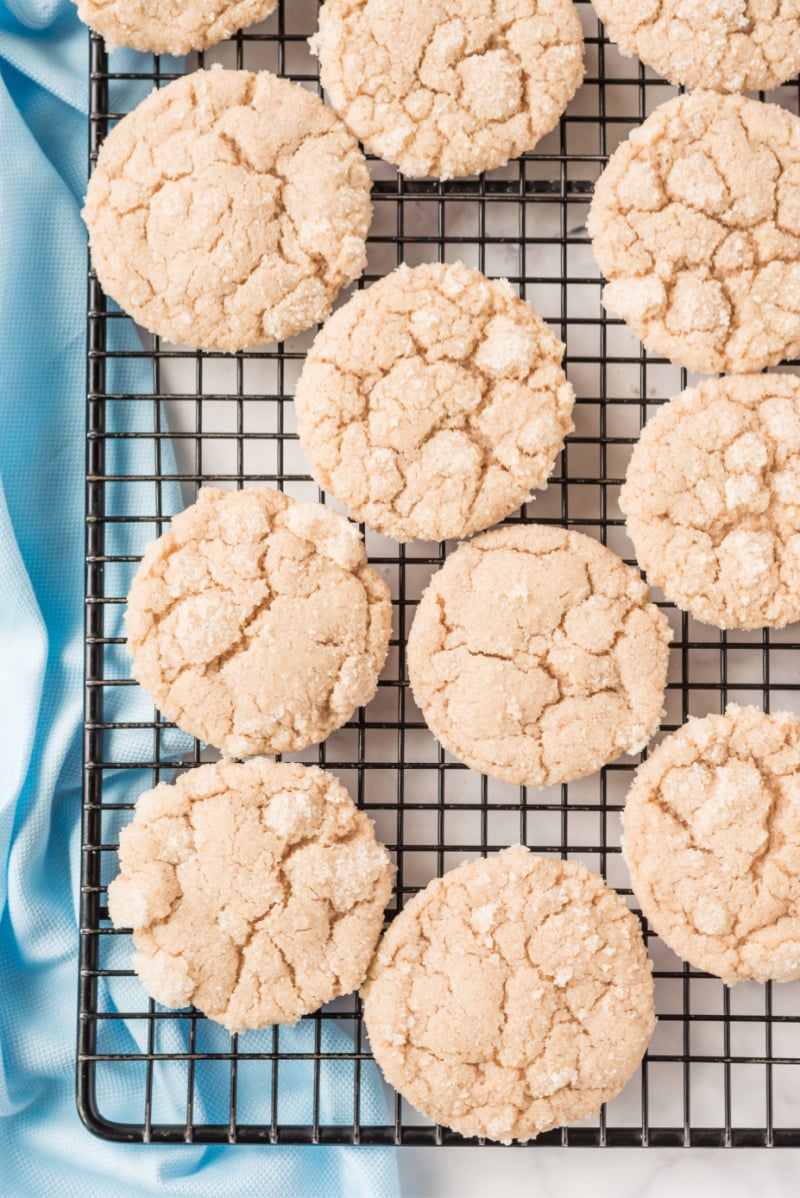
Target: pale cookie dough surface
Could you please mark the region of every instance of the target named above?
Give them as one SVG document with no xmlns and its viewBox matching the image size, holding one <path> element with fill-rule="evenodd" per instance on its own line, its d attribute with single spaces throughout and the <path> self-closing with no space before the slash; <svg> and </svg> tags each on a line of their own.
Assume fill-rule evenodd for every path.
<svg viewBox="0 0 800 1198">
<path fill-rule="evenodd" d="M 369 564 L 358 530 L 322 504 L 295 501 L 267 486 L 239 492 L 202 488 L 196 503 L 174 518 L 171 529 L 148 546 L 129 593 L 126 620 L 133 674 L 168 720 L 233 757 L 288 752 L 319 743 L 373 697 L 387 652 L 391 626 L 391 598 L 385 582 Z"/>
<path fill-rule="evenodd" d="M 501 520 L 545 485 L 568 432 L 575 395 L 560 366 L 564 347 L 531 308 L 503 282 L 495 282 L 462 265 L 427 264 L 410 269 L 404 266 L 355 296 L 328 321 L 308 355 L 296 391 L 298 429 L 317 481 L 345 505 L 352 516 L 400 541 L 457 539 Z"/>
<path fill-rule="evenodd" d="M 430 1118 L 466 1136 L 480 1135 L 505 1142 L 530 1139 L 551 1128 L 593 1115 L 623 1088 L 638 1066 L 655 1026 L 651 969 L 638 923 L 621 899 L 598 876 L 579 864 L 536 856 L 517 845 L 490 859 L 472 861 L 435 880 L 405 906 L 382 939 L 363 990 L 365 1019 L 372 1050 L 388 1081 L 414 1106 Z"/>
<path fill-rule="evenodd" d="M 490 6 L 483 0 L 418 0 L 400 5 L 394 0 L 327 0 L 320 12 L 319 31 L 310 43 L 320 60 L 321 77 L 329 101 L 367 148 L 412 177 L 455 178 L 499 166 L 529 150 L 554 126 L 583 79 L 583 40 L 580 20 L 572 0 L 499 0 Z"/>
<path fill-rule="evenodd" d="M 123 46 L 142 51 L 182 55 L 192 50 L 201 50 L 232 36 L 238 29 L 248 27 L 266 18 L 276 8 L 277 0 L 76 0 L 79 15 L 83 21 L 103 36 L 109 47 Z"/>
<path fill-rule="evenodd" d="M 233 351 L 289 337 L 326 318 L 340 288 L 360 275 L 366 262 L 365 239 L 371 217 L 370 180 L 363 155 L 346 127 L 310 91 L 271 74 L 215 69 L 193 72 L 156 91 L 120 121 L 105 140 L 88 186 L 84 216 L 89 231 L 93 263 L 105 292 L 149 331 L 190 347 Z"/>
<path fill-rule="evenodd" d="M 150 997 L 171 1008 L 192 1005 L 233 1032 L 295 1021 L 342 994 L 351 993 L 363 980 L 380 932 L 394 872 L 386 850 L 376 842 L 372 822 L 356 808 L 346 790 L 334 777 L 318 768 L 257 759 L 242 765 L 227 761 L 199 767 L 180 776 L 174 785 L 161 784 L 138 799 L 134 820 L 120 836 L 120 873 L 108 888 L 109 913 L 116 927 L 133 928 L 134 967 Z"/>
<path fill-rule="evenodd" d="M 408 641 L 408 670 L 414 697 L 432 731 L 448 751 L 474 769 L 512 783 L 541 787 L 587 776 L 625 752 L 638 754 L 655 732 L 661 720 L 671 634 L 666 618 L 649 599 L 649 592 L 636 571 L 594 539 L 556 527 L 529 525 L 499 528 L 462 545 L 435 576 L 421 599 Z"/>
<path fill-rule="evenodd" d="M 659 107 L 615 152 L 597 183 L 587 223 L 596 260 L 607 281 L 602 297 L 605 309 L 626 321 L 649 349 L 698 372 L 754 372 L 800 353 L 800 119 L 780 107 L 743 98 L 705 91 L 680 96 Z"/>
<path fill-rule="evenodd" d="M 784 373 L 711 379 L 669 401 L 646 426 L 632 454 L 620 500 L 639 563 L 652 586 L 660 586 L 669 600 L 704 622 L 723 628 L 781 627 L 800 618 L 800 380 Z"/>
<path fill-rule="evenodd" d="M 746 979 L 786 981 L 800 978 L 800 722 L 790 713 L 766 715 L 754 709 L 731 705 L 724 714 L 691 720 L 662 742 L 638 770 L 625 804 L 623 850 L 636 897 L 650 926 L 677 955 L 698 969 L 720 976 L 728 985 Z"/>
<path fill-rule="evenodd" d="M 609 37 L 618 44 L 623 54 L 636 56 L 675 83 L 721 91 L 752 91 L 773 89 L 797 74 L 800 64 L 800 0 L 591 0 Z"/>
</svg>

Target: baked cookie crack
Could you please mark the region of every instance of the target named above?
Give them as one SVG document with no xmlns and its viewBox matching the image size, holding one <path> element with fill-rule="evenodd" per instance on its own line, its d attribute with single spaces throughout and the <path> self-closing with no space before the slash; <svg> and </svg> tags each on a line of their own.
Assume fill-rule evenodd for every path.
<svg viewBox="0 0 800 1198">
<path fill-rule="evenodd" d="M 631 457 L 620 499 L 637 557 L 651 584 L 662 588 L 667 598 L 702 621 L 724 628 L 780 627 L 800 617 L 794 581 L 800 560 L 800 383 L 791 375 L 769 374 L 707 380 L 667 402 L 647 425 Z"/>
<path fill-rule="evenodd" d="M 315 95 L 272 74 L 214 69 L 186 75 L 152 94 L 114 128 L 104 142 L 87 191 L 84 215 L 89 230 L 94 265 L 105 291 L 149 331 L 196 348 L 237 350 L 288 337 L 325 318 L 340 288 L 360 275 L 366 261 L 365 238 L 371 215 L 369 173 L 355 139 Z"/>
<path fill-rule="evenodd" d="M 549 1127 L 590 1114 L 622 1086 L 637 1064 L 653 1026 L 651 973 L 636 920 L 597 876 L 574 864 L 534 857 L 518 846 L 495 857 L 469 863 L 435 881 L 412 899 L 395 919 L 377 951 L 363 992 L 365 1019 L 374 1055 L 391 1084 L 422 1113 L 466 1135 L 485 1135 L 494 1140 L 530 1139 Z"/>
<path fill-rule="evenodd" d="M 133 963 L 149 994 L 171 1008 L 190 1003 L 234 1032 L 293 1021 L 361 983 L 381 928 L 383 911 L 391 892 L 393 870 L 385 850 L 376 843 L 371 822 L 357 810 L 342 786 L 330 775 L 316 768 L 257 759 L 241 765 L 227 760 L 188 771 L 173 785 L 162 784 L 139 798 L 133 822 L 120 837 L 120 873 L 108 889 L 109 912 L 116 927 L 132 927 L 137 951 Z"/>
<path fill-rule="evenodd" d="M 419 603 L 409 639 L 407 660 L 412 692 L 430 728 L 446 748 L 475 769 L 510 782 L 533 786 L 548 785 L 589 774 L 624 751 L 638 752 L 654 732 L 661 714 L 671 634 L 665 617 L 648 600 L 648 592 L 634 571 L 594 540 L 556 528 L 528 525 L 498 529 L 461 546 L 434 578 Z"/>
<path fill-rule="evenodd" d="M 148 548 L 131 588 L 126 619 L 133 673 L 167 718 L 233 757 L 283 752 L 320 742 L 373 696 L 388 648 L 392 617 L 390 591 L 369 564 L 358 532 L 337 514 L 319 504 L 298 504 L 270 487 L 230 493 L 208 488 L 201 490 L 197 503 L 175 518 L 171 530 Z"/>
<path fill-rule="evenodd" d="M 587 223 L 596 258 L 607 281 L 602 300 L 608 312 L 621 316 L 651 349 L 688 368 L 706 373 L 755 371 L 795 354 L 800 345 L 800 154 L 799 119 L 783 109 L 735 96 L 696 91 L 660 106 L 612 156 L 596 187 Z"/>
<path fill-rule="evenodd" d="M 643 6 L 640 0 L 593 0 L 593 5 L 610 38 L 616 42 L 624 55 L 635 56 L 673 82 L 696 88 L 709 88 L 720 91 L 755 91 L 775 88 L 796 74 L 800 65 L 800 30 L 796 0 L 779 0 L 765 5 L 758 0 L 723 0 L 714 4 L 688 5 L 682 0 L 660 0 Z"/>
<path fill-rule="evenodd" d="M 369 149 L 397 165 L 406 175 L 445 178 L 465 175 L 498 166 L 528 149 L 554 126 L 583 76 L 583 45 L 580 21 L 571 0 L 519 0 L 512 9 L 490 8 L 476 0 L 442 0 L 397 10 L 383 0 L 330 0 L 321 8 L 319 31 L 309 42 L 320 59 L 321 79 L 333 106 Z"/>
<path fill-rule="evenodd" d="M 511 289 L 461 265 L 428 264 L 414 268 L 402 267 L 351 300 L 333 316 L 317 338 L 305 362 L 295 393 L 299 433 L 318 484 L 345 504 L 352 516 L 401 541 L 413 539 L 444 540 L 463 536 L 502 519 L 545 484 L 571 424 L 574 393 L 560 366 L 564 346 Z"/>
<path fill-rule="evenodd" d="M 800 877 L 796 773 L 785 773 L 800 764 L 800 722 L 788 714 L 766 715 L 753 708 L 730 706 L 724 714 L 692 720 L 665 740 L 639 769 L 625 806 L 623 848 L 635 894 L 650 925 L 681 958 L 731 984 L 740 980 L 788 980 L 800 976 L 800 921 L 797 916 Z"/>
</svg>

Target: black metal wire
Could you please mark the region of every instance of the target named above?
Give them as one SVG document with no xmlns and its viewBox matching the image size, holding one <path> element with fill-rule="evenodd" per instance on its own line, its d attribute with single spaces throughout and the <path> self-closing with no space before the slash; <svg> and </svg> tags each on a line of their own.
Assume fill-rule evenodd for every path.
<svg viewBox="0 0 800 1198">
<path fill-rule="evenodd" d="M 111 323 L 128 320 L 107 302 L 92 272 L 88 284 L 85 787 L 83 801 L 78 1103 L 84 1121 L 100 1137 L 135 1142 L 327 1143 L 445 1145 L 470 1143 L 415 1116 L 398 1097 L 385 1123 L 367 1126 L 360 1117 L 364 1062 L 370 1060 L 357 997 L 311 1017 L 313 1048 L 287 1052 L 277 1027 L 252 1048 L 249 1036 L 233 1037 L 225 1050 L 204 1050 L 206 1020 L 195 1011 L 169 1012 L 150 1002 L 138 1009 L 101 1007 L 101 988 L 123 984 L 133 971 L 108 965 L 107 948 L 129 939 L 109 926 L 104 889 L 114 869 L 117 831 L 133 807 L 110 786 L 145 769 L 151 782 L 201 760 L 201 746 L 171 760 L 163 739 L 171 726 L 159 717 L 117 723 L 106 716 L 116 688 L 135 685 L 108 664 L 124 640 L 112 619 L 125 602 L 119 572 L 132 569 L 139 555 L 106 552 L 106 528 L 164 530 L 172 514 L 164 488 L 182 486 L 188 500 L 202 482 L 240 486 L 264 481 L 308 494 L 309 477 L 298 470 L 290 395 L 305 350 L 297 342 L 235 356 L 179 350 L 159 343 L 122 351 L 108 346 Z M 686 375 L 647 355 L 619 323 L 605 316 L 583 225 L 594 180 L 621 137 L 675 90 L 608 46 L 586 2 L 578 4 L 587 33 L 587 79 L 577 101 L 535 154 L 485 177 L 441 183 L 407 180 L 373 163 L 375 218 L 365 285 L 402 261 L 463 259 L 491 274 L 505 273 L 567 343 L 566 367 L 578 393 L 575 428 L 547 494 L 512 519 L 547 520 L 588 531 L 631 560 L 616 499 L 628 454 L 651 405 L 683 387 Z M 619 815 L 635 761 L 608 765 L 594 780 L 539 792 L 499 786 L 464 769 L 436 745 L 413 706 L 405 673 L 405 640 L 422 584 L 444 559 L 447 546 L 390 546 L 382 539 L 371 546 L 371 560 L 391 578 L 397 615 L 390 656 L 376 701 L 319 750 L 318 760 L 343 778 L 396 857 L 398 875 L 392 912 L 429 879 L 469 856 L 485 855 L 519 839 L 538 851 L 584 860 L 630 897 L 619 846 Z M 537 1146 L 797 1146 L 800 1135 L 777 1081 L 800 1062 L 800 998 L 797 987 L 740 987 L 734 992 L 673 958 L 645 928 L 655 968 L 659 1026 L 640 1076 L 597 1120 L 540 1136 Z M 797 634 L 717 634 L 664 604 L 675 632 L 664 730 L 737 699 L 774 708 L 793 706 L 800 683 Z M 237 34 L 232 47 L 199 56 L 199 65 L 254 66 L 257 51 L 267 49 L 274 70 L 311 85 L 318 81 L 309 62 L 294 71 L 310 29 L 296 31 L 296 9 L 282 2 L 264 31 Z M 113 72 L 101 39 L 92 36 L 90 50 L 90 161 L 116 118 L 119 88 L 135 84 L 159 86 L 177 76 L 154 55 L 140 55 L 141 72 Z M 119 508 L 131 476 L 113 470 L 113 448 L 131 438 L 150 446 L 153 472 L 135 479 L 149 488 L 147 511 Z M 344 1060 L 353 1063 L 352 1124 L 327 1125 L 321 1115 L 320 1092 L 328 1071 Z M 280 1066 L 307 1060 L 311 1118 L 301 1125 L 281 1119 Z M 229 1099 L 226 1120 L 210 1123 L 197 1115 L 197 1071 L 210 1065 L 227 1071 Z M 99 1097 L 104 1082 L 134 1067 L 141 1118 L 129 1123 L 114 1122 Z M 159 1113 L 161 1064 L 185 1065 L 185 1111 L 165 1122 Z M 258 1121 L 237 1107 L 238 1070 L 259 1068 L 267 1113 Z M 152 388 L 146 396 L 114 390 L 115 369 L 130 360 L 150 363 Z M 107 757 L 107 736 L 118 731 L 149 738 L 135 764 Z M 170 431 L 163 410 L 166 401 L 192 406 L 194 427 Z M 326 1023 L 352 1031 L 352 1049 L 342 1054 L 323 1050 Z M 129 1052 L 105 1051 L 107 1028 L 124 1023 L 133 1033 Z M 233 450 L 230 469 L 213 474 L 207 461 L 215 443 Z M 161 1051 L 162 1033 L 186 1027 L 185 1049 Z M 234 364 L 230 388 L 206 385 L 219 364 Z M 175 471 L 161 451 L 169 438 L 181 453 Z M 183 368 L 181 388 L 164 384 L 164 371 Z M 781 97 L 797 111 L 798 86 L 794 83 Z M 125 425 L 135 411 L 147 422 Z"/>
</svg>

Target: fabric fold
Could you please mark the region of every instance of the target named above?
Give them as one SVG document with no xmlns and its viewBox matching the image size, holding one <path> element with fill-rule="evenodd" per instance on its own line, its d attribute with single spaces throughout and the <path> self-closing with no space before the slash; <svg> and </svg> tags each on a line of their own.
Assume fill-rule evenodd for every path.
<svg viewBox="0 0 800 1198">
<path fill-rule="evenodd" d="M 74 1100 L 83 692 L 86 237 L 78 212 L 85 185 L 88 37 L 70 0 L 0 0 L 0 137 L 4 154 L 0 190 L 0 723 L 3 767 L 0 778 L 0 1190 L 6 1198 L 178 1195 L 243 1198 L 249 1195 L 384 1196 L 397 1193 L 395 1155 L 388 1149 L 282 1147 L 137 1147 L 95 1139 L 80 1124 Z M 145 1019 L 101 1023 L 98 1051 L 130 1054 L 122 1069 L 98 1070 L 98 1105 L 106 1120 L 142 1123 L 145 1062 L 134 1059 L 147 1046 Z M 107 390 L 133 397 L 108 409 L 109 428 L 147 431 L 151 382 L 146 358 L 109 360 Z M 229 1116 L 229 1066 L 214 1061 L 197 1063 L 194 1092 L 195 1118 L 225 1122 Z M 353 1063 L 341 1060 L 323 1071 L 320 1116 L 324 1122 L 349 1124 L 353 1117 Z M 280 1119 L 306 1122 L 314 1063 L 299 1058 L 279 1066 Z M 186 1121 L 187 1063 L 166 1062 L 153 1070 L 161 1119 Z M 152 471 L 152 441 L 109 440 L 108 464 L 120 475 L 146 475 Z M 238 1109 L 262 1118 L 271 1078 L 268 1064 L 240 1070 Z M 146 999 L 135 977 L 100 986 L 100 1006 L 106 1011 L 147 1012 Z M 152 523 L 107 525 L 107 553 L 136 554 L 156 531 Z M 112 689 L 106 712 L 123 723 L 152 717 L 152 707 L 136 688 Z M 135 730 L 119 730 L 107 738 L 108 759 L 135 765 L 154 751 Z M 362 1123 L 386 1122 L 381 1082 L 372 1063 L 363 1063 L 361 1089 Z M 105 798 L 127 803 L 153 782 L 150 770 L 118 769 L 109 779 Z M 140 515 L 155 511 L 151 483 L 119 484 L 114 502 Z M 187 1051 L 186 1029 L 169 1020 L 157 1024 L 165 1053 Z M 312 1025 L 279 1031 L 281 1051 L 308 1053 Z M 140 348 L 129 321 L 112 320 L 108 326 L 114 349 Z M 331 1053 L 352 1051 L 352 1039 L 335 1023 L 326 1023 L 322 1046 Z M 230 1038 L 202 1020 L 197 1035 L 210 1052 L 229 1052 Z M 161 753 L 177 758 L 189 742 L 178 732 L 162 736 Z M 162 500 L 172 512 L 181 505 L 178 483 L 162 485 Z M 128 672 L 122 645 L 109 651 L 108 670 Z M 124 595 L 125 569 L 108 567 L 108 585 Z M 109 621 L 108 635 L 122 636 L 120 604 Z M 271 1033 L 250 1033 L 252 1050 L 272 1044 Z M 143 57 L 117 51 L 114 65 L 143 63 Z M 169 443 L 163 443 L 162 469 L 172 470 Z"/>
</svg>

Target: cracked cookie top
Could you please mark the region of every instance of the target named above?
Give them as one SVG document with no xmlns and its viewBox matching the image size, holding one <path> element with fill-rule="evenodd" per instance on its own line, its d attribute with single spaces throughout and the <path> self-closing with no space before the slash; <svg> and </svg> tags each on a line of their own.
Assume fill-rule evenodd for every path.
<svg viewBox="0 0 800 1198">
<path fill-rule="evenodd" d="M 319 31 L 309 42 L 320 60 L 321 79 L 329 101 L 368 149 L 413 177 L 457 178 L 499 166 L 531 149 L 554 126 L 583 79 L 583 40 L 580 20 L 572 0 L 497 0 L 491 5 L 482 0 L 414 0 L 400 5 L 394 0 L 327 0 L 320 12 Z"/>
<path fill-rule="evenodd" d="M 781 108 L 741 97 L 705 91 L 680 96 L 659 107 L 615 152 L 597 183 L 587 222 L 597 263 L 608 281 L 603 292 L 604 307 L 627 322 L 648 348 L 696 372 L 754 372 L 800 353 L 800 119 Z"/>
<path fill-rule="evenodd" d="M 363 980 L 379 934 L 394 872 L 386 850 L 376 842 L 372 822 L 356 808 L 346 790 L 334 777 L 318 768 L 258 759 L 242 764 L 224 761 L 190 770 L 171 785 L 163 784 L 139 797 L 133 822 L 121 832 L 119 852 L 121 872 L 108 888 L 108 911 L 116 927 L 132 928 L 135 947 L 134 967 L 150 996 L 170 1008 L 192 1005 L 233 1032 L 294 1021 L 340 995 L 352 992 Z"/>
<path fill-rule="evenodd" d="M 782 627 L 800 617 L 800 380 L 783 373 L 710 379 L 667 402 L 647 424 L 632 454 L 620 500 L 637 556 L 651 586 L 660 586 L 667 598 L 702 621 L 723 628 Z"/>
<path fill-rule="evenodd" d="M 314 94 L 273 74 L 215 69 L 193 72 L 156 91 L 120 121 L 104 142 L 88 187 L 83 216 L 89 229 L 93 263 L 105 292 L 145 328 L 183 346 L 233 351 L 289 337 L 326 318 L 341 287 L 361 274 L 366 260 L 365 239 L 371 217 L 369 173 L 355 139 Z"/>
<path fill-rule="evenodd" d="M 724 714 L 691 720 L 662 742 L 638 770 L 625 804 L 623 849 L 635 894 L 649 924 L 676 954 L 696 968 L 717 975 L 728 984 L 747 979 L 786 981 L 800 979 L 800 720 L 788 713 L 766 715 L 755 709 L 730 705 Z"/>
<path fill-rule="evenodd" d="M 130 590 L 126 620 L 132 672 L 168 720 L 233 757 L 281 753 L 319 743 L 373 697 L 388 648 L 391 625 L 391 598 L 384 580 L 369 566 L 358 530 L 322 504 L 295 501 L 267 486 L 239 492 L 202 488 L 196 503 L 174 518 L 171 529 L 148 546 Z"/>
<path fill-rule="evenodd" d="M 794 76 L 800 67 L 800 3 L 796 0 L 610 0 L 591 0 L 598 16 L 604 23 L 608 36 L 618 44 L 623 54 L 634 55 L 676 84 L 722 91 L 752 91 L 772 89 Z"/>
<path fill-rule="evenodd" d="M 201 50 L 229 37 L 239 29 L 248 27 L 266 18 L 276 8 L 277 0 L 75 0 L 80 18 L 104 37 L 108 48 L 123 46 L 142 51 L 183 55 L 193 50 Z"/>
<path fill-rule="evenodd" d="M 447 750 L 474 769 L 509 782 L 538 787 L 584 777 L 624 752 L 638 753 L 655 733 L 661 719 L 671 633 L 665 616 L 649 600 L 649 592 L 636 571 L 594 539 L 556 527 L 518 524 L 488 532 L 459 547 L 432 580 L 420 602 L 408 640 L 408 670 L 414 696 L 429 726 Z"/>
<path fill-rule="evenodd" d="M 318 483 L 344 503 L 351 515 L 399 541 L 459 538 L 497 522 L 531 498 L 531 488 L 543 488 L 570 430 L 574 393 L 560 366 L 565 347 L 504 281 L 494 282 L 459 263 L 403 266 L 365 291 L 359 292 L 325 324 L 307 358 L 295 393 L 299 432 Z"/>
<path fill-rule="evenodd" d="M 655 1026 L 652 974 L 638 923 L 621 898 L 596 875 L 577 863 L 535 856 L 519 845 L 488 859 L 469 862 L 433 881 L 398 913 L 379 946 L 363 990 L 365 1020 L 373 1053 L 389 1082 L 411 1103 L 430 1118 L 466 1136 L 479 1135 L 504 1142 L 528 1140 L 553 1127 L 594 1115 L 621 1090 L 638 1066 Z"/>
</svg>

